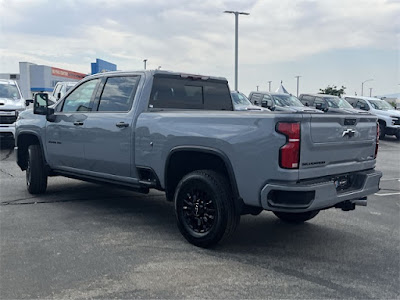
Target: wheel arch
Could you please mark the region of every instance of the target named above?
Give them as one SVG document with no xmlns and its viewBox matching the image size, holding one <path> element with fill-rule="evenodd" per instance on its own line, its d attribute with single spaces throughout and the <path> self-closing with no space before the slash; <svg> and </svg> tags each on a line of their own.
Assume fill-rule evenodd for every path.
<svg viewBox="0 0 400 300">
<path fill-rule="evenodd" d="M 46 162 L 44 152 L 43 144 L 41 139 L 37 133 L 29 131 L 23 131 L 25 132 L 20 132 L 17 137 L 16 143 L 17 149 L 16 159 L 18 165 L 23 171 L 26 170 L 27 164 L 28 147 L 31 145 L 40 145 L 41 150 L 42 152 L 42 156 L 44 164 L 46 164 Z"/>
<path fill-rule="evenodd" d="M 164 185 L 168 200 L 172 202 L 175 189 L 181 178 L 185 175 L 193 171 L 203 169 L 211 169 L 219 172 L 228 177 L 229 184 L 232 191 L 235 204 L 235 207 L 239 210 L 241 210 L 243 206 L 243 201 L 240 197 L 234 172 L 232 165 L 227 155 L 223 152 L 217 149 L 199 146 L 179 146 L 174 148 L 170 151 L 166 160 L 164 172 Z M 181 162 L 178 168 L 173 167 L 177 161 Z M 197 160 L 193 160 L 194 157 Z"/>
</svg>

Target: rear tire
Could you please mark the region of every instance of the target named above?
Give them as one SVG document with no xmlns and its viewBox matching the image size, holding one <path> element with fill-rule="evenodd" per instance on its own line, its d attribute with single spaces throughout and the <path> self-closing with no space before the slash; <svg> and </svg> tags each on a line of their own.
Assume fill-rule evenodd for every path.
<svg viewBox="0 0 400 300">
<path fill-rule="evenodd" d="M 379 123 L 379 137 L 380 139 L 384 139 L 384 138 L 386 134 L 385 125 L 383 123 Z"/>
<path fill-rule="evenodd" d="M 176 215 L 178 228 L 187 241 L 196 246 L 206 248 L 217 244 L 221 239 L 225 239 L 232 235 L 240 221 L 240 214 L 235 211 L 233 199 L 231 190 L 227 180 L 217 172 L 209 170 L 199 170 L 190 173 L 184 176 L 177 186 L 174 198 Z"/>
<path fill-rule="evenodd" d="M 311 219 L 315 217 L 319 212 L 319 210 L 316 210 L 307 212 L 299 213 L 293 213 L 277 212 L 273 212 L 277 217 L 283 221 L 290 223 L 302 223 Z"/>
<path fill-rule="evenodd" d="M 397 140 L 400 140 L 400 131 L 399 129 L 396 133 L 396 136 Z"/>
<path fill-rule="evenodd" d="M 26 174 L 26 180 L 28 192 L 32 194 L 40 194 L 45 192 L 47 187 L 47 174 L 43 158 L 41 149 L 39 145 L 30 145 L 28 149 L 28 154 Z"/>
</svg>

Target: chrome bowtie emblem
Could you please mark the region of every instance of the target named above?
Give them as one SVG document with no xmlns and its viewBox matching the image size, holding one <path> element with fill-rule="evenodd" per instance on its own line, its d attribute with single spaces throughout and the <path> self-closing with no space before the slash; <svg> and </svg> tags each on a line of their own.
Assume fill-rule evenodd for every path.
<svg viewBox="0 0 400 300">
<path fill-rule="evenodd" d="M 351 129 L 347 129 L 343 131 L 342 136 L 343 137 L 347 136 L 346 135 L 350 138 L 354 136 L 355 134 L 355 130 Z"/>
</svg>

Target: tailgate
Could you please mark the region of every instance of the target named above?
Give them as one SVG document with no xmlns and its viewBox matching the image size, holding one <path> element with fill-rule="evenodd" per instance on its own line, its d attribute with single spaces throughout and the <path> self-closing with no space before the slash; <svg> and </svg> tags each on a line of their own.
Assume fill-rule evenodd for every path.
<svg viewBox="0 0 400 300">
<path fill-rule="evenodd" d="M 322 176 L 347 173 L 373 168 L 375 165 L 374 153 L 375 155 L 377 122 L 376 117 L 371 115 L 335 114 L 327 114 L 319 115 L 313 114 L 309 116 L 309 122 L 305 121 L 302 124 L 299 176 L 299 179 L 313 178 Z"/>
</svg>

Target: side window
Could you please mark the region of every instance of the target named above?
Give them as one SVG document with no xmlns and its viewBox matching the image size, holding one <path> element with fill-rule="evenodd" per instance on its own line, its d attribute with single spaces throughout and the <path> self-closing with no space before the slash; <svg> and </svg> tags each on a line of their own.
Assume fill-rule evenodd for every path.
<svg viewBox="0 0 400 300">
<path fill-rule="evenodd" d="M 101 93 L 98 109 L 98 111 L 115 112 L 125 112 L 129 111 L 132 105 L 137 84 L 139 80 L 140 76 L 123 76 L 119 77 L 111 77 L 107 78 L 102 94 Z"/>
<path fill-rule="evenodd" d="M 62 86 L 61 84 L 57 84 L 55 88 L 52 96 L 56 98 L 57 98 L 58 93 L 61 91 Z"/>
<path fill-rule="evenodd" d="M 316 97 L 313 105 L 315 107 L 319 104 L 321 104 L 323 107 L 325 104 L 325 102 L 322 98 Z"/>
<path fill-rule="evenodd" d="M 267 100 L 271 100 L 271 97 L 268 95 L 263 95 L 263 101 Z"/>
<path fill-rule="evenodd" d="M 356 107 L 357 99 L 351 98 L 346 97 L 345 100 L 354 107 Z"/>
<path fill-rule="evenodd" d="M 369 107 L 367 103 L 365 102 L 367 101 L 362 100 L 358 100 L 356 104 L 355 108 L 365 110 L 369 110 Z"/>
<path fill-rule="evenodd" d="M 82 84 L 78 87 L 70 94 L 68 96 L 64 101 L 63 105 L 62 112 L 84 112 L 91 111 L 90 103 L 92 98 L 93 92 L 95 91 L 96 87 L 100 80 L 101 79 L 93 79 Z"/>
<path fill-rule="evenodd" d="M 253 95 L 252 93 L 250 100 L 253 104 L 258 105 L 259 105 L 261 101 L 261 96 L 263 95 L 254 93 Z"/>
<path fill-rule="evenodd" d="M 301 99 L 300 99 L 302 103 L 306 106 L 314 106 L 314 101 L 315 97 L 306 95 L 303 95 Z"/>
</svg>

